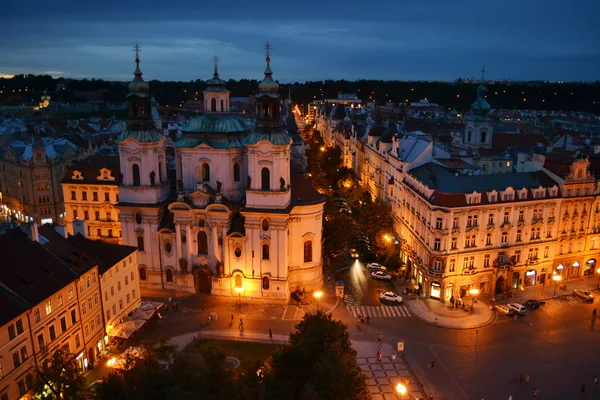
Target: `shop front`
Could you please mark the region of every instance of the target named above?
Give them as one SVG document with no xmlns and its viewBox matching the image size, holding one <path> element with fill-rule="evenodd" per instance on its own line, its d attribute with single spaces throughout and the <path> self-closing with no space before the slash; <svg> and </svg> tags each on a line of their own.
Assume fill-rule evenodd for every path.
<svg viewBox="0 0 600 400">
<path fill-rule="evenodd" d="M 533 269 L 532 269 L 525 271 L 524 283 L 522 284 L 526 287 L 535 286 L 537 282 L 537 271 Z"/>
<path fill-rule="evenodd" d="M 464 280 L 459 282 L 459 297 L 463 298 L 467 296 L 473 284 L 473 280 Z"/>
<path fill-rule="evenodd" d="M 590 276 L 595 274 L 596 266 L 596 260 L 594 259 L 589 259 L 586 263 L 584 267 L 583 275 L 586 276 Z"/>
<path fill-rule="evenodd" d="M 435 281 L 431 283 L 430 294 L 430 298 L 439 300 L 441 297 L 441 285 L 439 282 Z"/>
<path fill-rule="evenodd" d="M 449 283 L 446 285 L 445 292 L 445 301 L 449 301 L 452 296 L 453 298 L 454 292 L 454 283 Z"/>
<path fill-rule="evenodd" d="M 479 293 L 483 295 L 484 295 L 488 294 L 489 288 L 489 280 L 490 280 L 489 276 L 485 276 L 481 278 L 479 286 Z"/>
<path fill-rule="evenodd" d="M 556 275 L 563 276 L 564 266 L 563 264 L 560 264 L 556 266 L 554 275 Z"/>
<path fill-rule="evenodd" d="M 574 261 L 571 266 L 570 271 L 569 277 L 566 279 L 574 279 L 579 277 L 580 271 L 580 262 L 578 261 Z"/>
</svg>

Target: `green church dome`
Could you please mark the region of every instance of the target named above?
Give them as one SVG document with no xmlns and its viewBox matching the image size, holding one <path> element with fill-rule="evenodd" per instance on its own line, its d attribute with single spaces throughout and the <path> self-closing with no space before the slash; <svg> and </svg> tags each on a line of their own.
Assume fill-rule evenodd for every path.
<svg viewBox="0 0 600 400">
<path fill-rule="evenodd" d="M 238 116 L 226 114 L 205 114 L 198 117 L 191 119 L 188 123 L 182 130 L 183 132 L 198 133 L 240 133 L 248 131 L 250 129 L 244 120 Z"/>
</svg>

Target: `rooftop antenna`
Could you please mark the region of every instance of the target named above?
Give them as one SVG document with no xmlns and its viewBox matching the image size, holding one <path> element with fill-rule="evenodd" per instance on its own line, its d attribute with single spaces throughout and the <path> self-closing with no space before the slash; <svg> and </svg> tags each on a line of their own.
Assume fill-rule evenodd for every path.
<svg viewBox="0 0 600 400">
<path fill-rule="evenodd" d="M 136 60 L 140 59 L 139 58 L 139 52 L 141 52 L 141 49 L 137 43 L 136 44 L 134 47 L 134 51 L 136 56 Z"/>
<path fill-rule="evenodd" d="M 482 83 L 485 81 L 484 76 L 485 72 L 485 68 L 486 67 L 482 66 Z"/>
</svg>

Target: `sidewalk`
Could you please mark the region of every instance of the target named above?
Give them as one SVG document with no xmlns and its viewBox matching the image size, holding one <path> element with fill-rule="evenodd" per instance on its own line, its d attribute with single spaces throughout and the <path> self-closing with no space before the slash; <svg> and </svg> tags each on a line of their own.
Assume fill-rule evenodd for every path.
<svg viewBox="0 0 600 400">
<path fill-rule="evenodd" d="M 415 377 L 402 355 L 397 356 L 393 361 L 391 356 L 396 353 L 393 347 L 387 343 L 381 346 L 382 360 L 377 360 L 377 344 L 373 342 L 352 341 L 352 346 L 357 352 L 357 361 L 368 381 L 368 389 L 373 400 L 379 400 L 398 399 L 394 387 L 400 382 L 407 388 L 407 398 L 425 398 L 422 387 Z M 268 334 L 248 332 L 213 330 L 215 331 L 201 331 L 202 338 L 218 339 L 280 344 L 287 343 L 289 335 L 274 334 L 271 339 Z M 176 344 L 180 350 L 186 347 L 197 334 L 192 333 L 171 338 L 171 343 Z"/>
<path fill-rule="evenodd" d="M 470 301 L 465 299 L 467 306 L 465 310 L 452 308 L 449 304 L 444 304 L 439 301 L 430 299 L 409 300 L 404 303 L 409 307 L 414 317 L 426 323 L 444 328 L 455 329 L 473 329 L 485 326 L 491 324 L 496 318 L 496 313 L 485 303 L 480 301 L 476 304 L 472 313 Z"/>
<path fill-rule="evenodd" d="M 497 303 L 504 304 L 511 302 L 524 302 L 529 299 L 543 300 L 555 297 L 573 294 L 573 289 L 597 291 L 598 279 L 597 275 L 593 275 L 589 277 L 583 277 L 578 279 L 561 282 L 555 286 L 552 282 L 545 285 L 538 285 L 534 287 L 527 287 L 522 290 L 518 289 L 512 289 L 512 298 L 506 299 L 502 298 L 502 295 L 496 295 L 496 299 Z M 560 289 L 560 284 L 566 284 L 567 290 L 565 291 Z"/>
</svg>

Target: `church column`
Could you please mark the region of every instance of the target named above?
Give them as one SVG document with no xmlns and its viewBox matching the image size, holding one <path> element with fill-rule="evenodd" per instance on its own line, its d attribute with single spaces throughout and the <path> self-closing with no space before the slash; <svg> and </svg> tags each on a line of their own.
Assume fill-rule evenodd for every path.
<svg viewBox="0 0 600 400">
<path fill-rule="evenodd" d="M 274 227 L 275 234 L 273 236 L 272 245 L 275 248 L 269 249 L 272 255 L 273 253 L 273 249 L 277 255 L 276 266 L 276 279 L 279 280 L 280 274 L 280 264 L 283 258 L 280 253 L 280 240 L 281 228 L 279 227 Z"/>
<path fill-rule="evenodd" d="M 212 224 L 212 228 L 211 229 L 212 233 L 213 255 L 214 253 L 215 263 L 215 267 L 217 262 L 219 262 L 221 257 L 220 257 L 218 245 L 218 229 L 219 225 L 215 223 L 216 224 Z M 215 270 L 216 272 L 216 267 Z"/>
<path fill-rule="evenodd" d="M 188 269 L 191 273 L 193 266 L 193 259 L 192 255 L 195 254 L 193 250 L 193 244 L 195 240 L 197 240 L 190 225 L 186 225 L 186 241 L 187 251 Z"/>
<path fill-rule="evenodd" d="M 181 273 L 181 266 L 179 265 L 179 261 L 182 257 L 182 250 L 184 250 L 180 247 L 181 245 L 181 227 L 180 223 L 176 223 L 175 225 L 176 233 L 175 242 L 174 246 L 176 250 L 176 258 L 177 268 Z"/>
<path fill-rule="evenodd" d="M 222 261 L 224 266 L 223 270 L 225 275 L 227 276 L 231 274 L 231 269 L 229 257 L 229 241 L 227 235 L 227 225 L 222 226 L 223 247 L 222 245 Z"/>
</svg>

